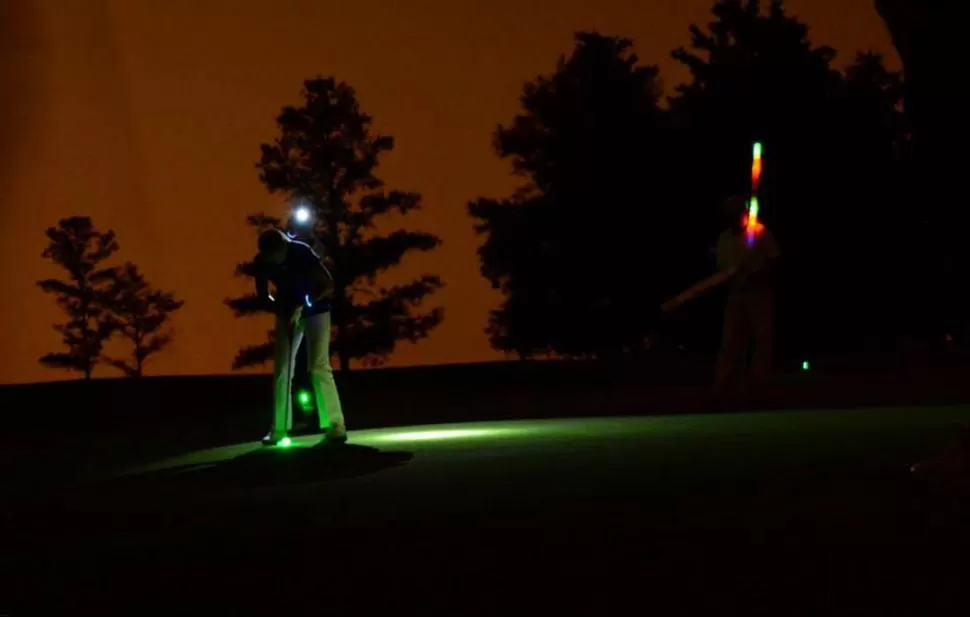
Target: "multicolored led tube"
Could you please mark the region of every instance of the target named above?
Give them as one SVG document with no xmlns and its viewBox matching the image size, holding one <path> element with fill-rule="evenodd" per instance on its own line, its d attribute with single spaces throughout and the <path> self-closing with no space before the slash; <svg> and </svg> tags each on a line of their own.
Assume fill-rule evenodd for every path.
<svg viewBox="0 0 970 617">
<path fill-rule="evenodd" d="M 745 214 L 742 221 L 748 246 L 751 247 L 763 231 L 764 227 L 760 222 L 758 217 L 759 213 L 758 189 L 762 170 L 762 143 L 756 142 L 753 149 L 752 178 L 752 192 L 747 212 Z"/>
</svg>

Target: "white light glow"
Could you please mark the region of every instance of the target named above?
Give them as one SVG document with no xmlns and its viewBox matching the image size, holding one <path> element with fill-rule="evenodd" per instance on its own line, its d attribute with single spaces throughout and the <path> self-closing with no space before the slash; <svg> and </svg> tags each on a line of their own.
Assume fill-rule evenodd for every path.
<svg viewBox="0 0 970 617">
<path fill-rule="evenodd" d="M 406 430 L 378 436 L 376 440 L 387 442 L 411 442 L 456 440 L 495 437 L 502 435 L 508 431 L 492 429 L 451 429 L 449 430 Z"/>
<path fill-rule="evenodd" d="M 309 208 L 305 206 L 300 206 L 295 209 L 293 216 L 296 222 L 300 224 L 305 224 L 309 222 L 311 218 L 311 213 Z"/>
</svg>

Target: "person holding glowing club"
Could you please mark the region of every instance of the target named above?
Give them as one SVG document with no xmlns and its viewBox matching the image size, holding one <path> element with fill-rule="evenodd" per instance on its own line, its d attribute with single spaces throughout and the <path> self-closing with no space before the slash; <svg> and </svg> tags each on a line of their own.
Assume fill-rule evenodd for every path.
<svg viewBox="0 0 970 617">
<path fill-rule="evenodd" d="M 291 387 L 296 356 L 302 339 L 306 337 L 310 378 L 318 410 L 320 427 L 328 442 L 346 442 L 346 427 L 330 361 L 330 342 L 331 326 L 330 303 L 334 290 L 334 280 L 319 255 L 308 244 L 293 239 L 281 230 L 273 228 L 261 233 L 258 242 L 259 253 L 254 261 L 258 300 L 276 313 L 274 368 L 274 414 L 270 430 L 263 440 L 266 445 L 286 445 L 293 421 Z M 268 285 L 272 281 L 275 294 L 270 294 Z M 299 216 L 299 208 L 294 215 Z"/>
<path fill-rule="evenodd" d="M 761 388 L 767 381 L 770 373 L 773 349 L 775 306 L 775 282 L 779 252 L 774 236 L 760 221 L 758 192 L 762 169 L 762 143 L 754 143 L 751 175 L 752 189 L 749 201 L 739 195 L 730 198 L 724 203 L 722 211 L 729 221 L 728 227 L 719 237 L 715 251 L 718 270 L 727 275 L 728 295 L 724 316 L 721 348 L 715 369 L 715 394 L 722 401 L 733 395 L 734 379 L 744 364 L 750 345 L 753 349 L 750 370 L 750 385 Z"/>
<path fill-rule="evenodd" d="M 728 286 L 728 295 L 724 316 L 721 347 L 715 369 L 715 394 L 720 405 L 733 397 L 737 385 L 746 385 L 740 374 L 750 347 L 754 347 L 750 373 L 750 385 L 763 386 L 770 375 L 774 338 L 775 288 L 779 250 L 773 235 L 760 220 L 758 192 L 762 168 L 762 143 L 755 142 L 751 172 L 752 189 L 750 199 L 737 194 L 723 202 L 722 213 L 729 223 L 719 238 L 714 252 L 717 260 L 717 273 L 699 282 L 663 304 L 660 309 L 667 314 L 720 286 Z"/>
<path fill-rule="evenodd" d="M 730 223 L 720 236 L 715 249 L 718 270 L 729 275 L 727 299 L 724 314 L 721 347 L 715 368 L 715 393 L 722 401 L 732 398 L 738 386 L 747 385 L 741 375 L 749 350 L 752 350 L 749 370 L 750 386 L 761 387 L 768 381 L 772 361 L 774 329 L 776 264 L 780 254 L 773 234 L 760 222 L 755 222 L 757 231 L 752 233 L 748 220 L 757 204 L 756 198 L 752 198 L 750 207 L 743 196 L 733 196 L 722 205 L 722 212 Z"/>
</svg>

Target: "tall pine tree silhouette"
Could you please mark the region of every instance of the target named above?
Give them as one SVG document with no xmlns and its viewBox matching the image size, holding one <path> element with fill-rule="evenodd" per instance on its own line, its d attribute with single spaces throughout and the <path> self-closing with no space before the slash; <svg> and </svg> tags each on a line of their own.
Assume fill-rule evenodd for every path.
<svg viewBox="0 0 970 617">
<path fill-rule="evenodd" d="M 46 233 L 49 243 L 41 255 L 66 271 L 66 279 L 42 279 L 37 284 L 44 292 L 53 295 L 67 317 L 66 322 L 53 326 L 61 335 L 65 351 L 48 353 L 39 359 L 45 366 L 83 373 L 85 380 L 90 380 L 95 366 L 99 363 L 105 342 L 111 338 L 115 328 L 108 310 L 108 300 L 115 269 L 104 264 L 119 248 L 114 231 L 99 231 L 89 217 L 77 216 L 60 220 L 57 226 L 48 228 Z"/>
<path fill-rule="evenodd" d="M 343 371 L 349 370 L 354 359 L 372 367 L 385 361 L 400 340 L 414 342 L 426 337 L 443 320 L 443 308 L 422 309 L 426 300 L 444 285 L 438 276 L 427 274 L 405 284 L 377 288 L 377 277 L 400 263 L 412 251 L 431 251 L 442 243 L 439 237 L 420 231 L 398 230 L 384 235 L 376 225 L 382 216 L 394 213 L 404 215 L 421 207 L 421 197 L 417 193 L 386 189 L 383 181 L 375 174 L 381 156 L 394 148 L 393 137 L 372 134 L 372 118 L 361 110 L 353 87 L 329 77 L 305 81 L 302 93 L 303 104 L 298 107 L 286 106 L 276 119 L 280 133 L 273 143 L 261 145 L 262 156 L 257 164 L 263 184 L 272 193 L 283 195 L 289 202 L 306 204 L 316 215 L 310 242 L 322 248 L 332 268 L 336 289 L 332 304 L 333 350 Z M 266 342 L 241 349 L 232 364 L 236 369 L 267 362 L 272 356 L 272 332 Z M 225 301 L 237 317 L 260 313 L 253 293 Z M 284 224 L 282 218 L 259 214 L 249 217 L 249 223 L 259 231 Z M 253 273 L 251 261 L 238 265 L 236 273 L 250 278 Z"/>
<path fill-rule="evenodd" d="M 492 314 L 487 328 L 493 347 L 526 356 L 608 357 L 642 351 L 652 324 L 649 318 L 681 262 L 678 258 L 685 227 L 677 222 L 678 211 L 670 206 L 673 186 L 668 183 L 668 127 L 659 103 L 661 88 L 656 67 L 640 65 L 630 40 L 593 33 L 577 33 L 571 56 L 560 58 L 556 71 L 524 85 L 520 112 L 509 126 L 499 126 L 494 135 L 494 149 L 526 181 L 518 192 L 503 199 L 479 198 L 467 206 L 484 241 L 478 251 L 482 273 L 506 298 Z"/>
</svg>

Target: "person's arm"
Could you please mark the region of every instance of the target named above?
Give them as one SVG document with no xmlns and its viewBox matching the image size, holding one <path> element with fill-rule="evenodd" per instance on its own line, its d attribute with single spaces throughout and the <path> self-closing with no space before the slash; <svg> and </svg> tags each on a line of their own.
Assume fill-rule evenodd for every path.
<svg viewBox="0 0 970 617">
<path fill-rule="evenodd" d="M 746 278 L 749 282 L 758 287 L 765 286 L 773 286 L 777 279 L 778 261 L 778 257 L 773 257 L 767 259 L 762 265 L 748 274 Z"/>
<path fill-rule="evenodd" d="M 752 254 L 752 261 L 745 269 L 745 278 L 755 286 L 772 286 L 776 282 L 780 255 L 777 244 L 772 233 L 767 228 L 758 240 L 759 244 Z"/>
<path fill-rule="evenodd" d="M 335 284 L 332 276 L 330 272 L 323 263 L 317 262 L 316 267 L 312 269 L 314 295 L 311 299 L 311 303 L 315 304 L 319 301 L 332 297 L 335 290 Z"/>
<path fill-rule="evenodd" d="M 306 279 L 308 295 L 306 305 L 308 307 L 333 296 L 335 285 L 332 276 L 318 253 L 305 243 L 295 246 L 300 271 Z"/>
<path fill-rule="evenodd" d="M 714 254 L 716 265 L 716 275 L 722 275 L 729 279 L 734 277 L 738 272 L 738 267 L 732 264 L 729 257 L 730 249 L 730 243 L 734 240 L 729 232 L 724 232 L 718 239 L 715 247 L 710 251 Z"/>
<path fill-rule="evenodd" d="M 268 280 L 264 269 L 257 259 L 255 265 L 255 274 L 256 296 L 258 304 L 263 308 L 267 310 L 273 310 L 275 307 L 275 300 L 269 292 Z"/>
</svg>

